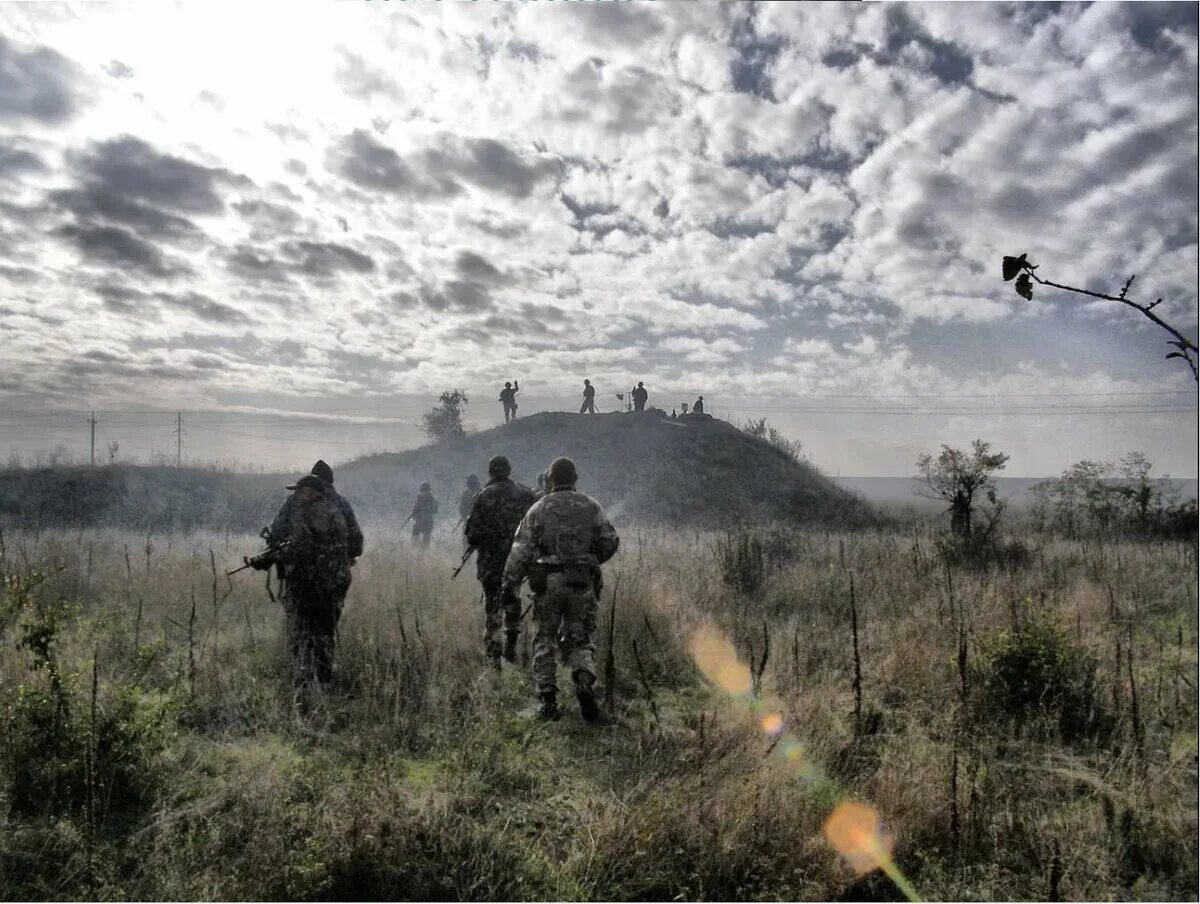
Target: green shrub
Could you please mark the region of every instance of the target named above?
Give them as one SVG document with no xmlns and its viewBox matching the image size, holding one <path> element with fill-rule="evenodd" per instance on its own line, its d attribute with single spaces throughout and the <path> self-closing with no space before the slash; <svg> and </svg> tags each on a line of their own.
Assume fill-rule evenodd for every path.
<svg viewBox="0 0 1200 904">
<path fill-rule="evenodd" d="M 1096 677 L 1097 663 L 1093 656 L 1044 619 L 1032 618 L 1018 631 L 1001 633 L 985 644 L 978 682 L 985 715 L 1021 728 L 1053 725 L 1064 741 L 1073 742 L 1111 732 L 1111 721 L 1098 692 Z"/>
<path fill-rule="evenodd" d="M 167 741 L 164 726 L 172 707 L 170 697 L 146 694 L 135 686 L 123 684 L 107 690 L 102 700 L 98 679 L 81 689 L 79 675 L 62 669 L 58 653 L 64 631 L 73 623 L 78 608 L 61 599 L 45 599 L 38 590 L 45 577 L 36 572 L 26 576 L 11 575 L 6 580 L 6 623 L 17 622 L 19 636 L 15 646 L 26 653 L 27 673 L 0 709 L 0 768 L 11 812 L 31 816 L 83 815 L 93 823 L 109 815 L 139 810 L 151 797 L 155 774 L 153 763 Z"/>
</svg>

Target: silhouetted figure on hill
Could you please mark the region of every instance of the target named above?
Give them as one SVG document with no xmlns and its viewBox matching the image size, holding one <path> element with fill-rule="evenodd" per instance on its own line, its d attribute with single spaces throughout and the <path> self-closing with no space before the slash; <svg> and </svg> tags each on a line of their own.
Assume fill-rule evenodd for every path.
<svg viewBox="0 0 1200 904">
<path fill-rule="evenodd" d="M 680 417 L 685 418 L 689 416 L 689 405 L 685 402 L 681 402 L 681 412 Z"/>
<path fill-rule="evenodd" d="M 504 569 L 517 528 L 525 514 L 534 503 L 534 494 L 530 489 L 512 480 L 510 462 L 503 456 L 495 456 L 488 463 L 489 483 L 474 497 L 464 532 L 467 543 L 477 550 L 477 577 L 483 588 L 485 600 L 485 651 L 495 667 L 499 668 L 501 655 L 509 662 L 515 661 L 517 640 L 520 632 L 521 602 L 516 587 L 502 587 Z"/>
<path fill-rule="evenodd" d="M 692 413 L 698 416 L 705 415 L 703 397 L 701 394 L 692 407 Z"/>
<path fill-rule="evenodd" d="M 595 391 L 589 379 L 584 379 L 584 385 L 583 396 L 584 400 L 580 410 L 580 414 L 587 413 L 595 414 L 597 411 L 594 403 Z"/>
<path fill-rule="evenodd" d="M 639 381 L 636 388 L 631 392 L 635 412 L 641 412 L 645 410 L 645 406 L 648 399 L 648 393 L 644 386 L 643 382 Z"/>
<path fill-rule="evenodd" d="M 519 391 L 519 381 L 506 382 L 504 388 L 499 395 L 499 400 L 503 406 L 505 423 L 508 423 L 517 416 L 518 405 L 516 399 L 516 395 Z"/>
<path fill-rule="evenodd" d="M 593 636 L 602 581 L 600 566 L 615 554 L 620 539 L 598 502 L 575 490 L 577 471 L 570 458 L 558 458 L 552 463 L 549 476 L 550 492 L 532 506 L 519 525 L 504 571 L 504 585 L 515 592 L 527 577 L 534 595 L 533 606 L 535 629 L 533 673 L 540 699 L 539 715 L 546 719 L 557 719 L 557 657 L 559 652 L 571 671 L 582 716 L 591 722 L 600 716 L 593 689 L 595 680 Z"/>
<path fill-rule="evenodd" d="M 422 546 L 428 546 L 432 534 L 434 517 L 438 509 L 438 502 L 432 494 L 431 487 L 428 482 L 423 482 L 420 486 L 419 491 L 410 517 L 413 523 L 412 538 Z"/>
</svg>

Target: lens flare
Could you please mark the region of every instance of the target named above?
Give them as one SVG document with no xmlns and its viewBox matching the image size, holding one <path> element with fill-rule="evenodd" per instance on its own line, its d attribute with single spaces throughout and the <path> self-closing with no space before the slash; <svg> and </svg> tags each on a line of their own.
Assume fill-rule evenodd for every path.
<svg viewBox="0 0 1200 904">
<path fill-rule="evenodd" d="M 710 627 L 702 627 L 691 636 L 689 647 L 699 669 L 709 681 L 746 702 L 765 734 L 776 739 L 768 750 L 777 748 L 797 778 L 805 782 L 822 783 L 839 796 L 844 796 L 808 755 L 804 744 L 792 734 L 785 734 L 783 715 L 765 701 L 753 696 L 750 669 L 739 661 L 734 647 L 722 634 Z M 882 870 L 909 901 L 920 902 L 920 897 L 892 859 L 894 840 L 884 829 L 880 814 L 871 805 L 856 801 L 843 801 L 836 806 L 823 825 L 823 833 L 831 845 L 841 854 L 856 873 L 863 874 L 875 869 Z"/>
<path fill-rule="evenodd" d="M 707 679 L 734 696 L 749 696 L 752 686 L 750 669 L 740 661 L 732 644 L 722 635 L 709 628 L 702 628 L 694 633 L 689 644 L 690 651 L 698 667 Z"/>
<path fill-rule="evenodd" d="M 884 830 L 879 813 L 872 806 L 856 801 L 847 801 L 838 805 L 824 823 L 823 830 L 828 841 L 847 861 L 851 868 L 859 875 L 890 864 L 894 841 Z"/>
</svg>

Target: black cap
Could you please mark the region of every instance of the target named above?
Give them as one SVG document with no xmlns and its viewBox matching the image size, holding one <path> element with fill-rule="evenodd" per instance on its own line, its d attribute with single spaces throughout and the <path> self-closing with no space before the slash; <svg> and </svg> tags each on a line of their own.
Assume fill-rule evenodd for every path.
<svg viewBox="0 0 1200 904">
<path fill-rule="evenodd" d="M 320 477 L 311 474 L 302 476 L 295 484 L 285 487 L 290 490 L 301 488 L 311 488 L 323 494 L 326 490 L 326 484 Z"/>
<path fill-rule="evenodd" d="M 320 478 L 328 484 L 334 484 L 334 479 L 332 469 L 324 460 L 318 460 L 311 468 L 310 473 Z"/>
<path fill-rule="evenodd" d="M 549 480 L 553 488 L 566 487 L 573 487 L 576 483 L 578 478 L 575 464 L 570 458 L 561 457 L 554 460 L 549 469 Z"/>
<path fill-rule="evenodd" d="M 490 477 L 499 478 L 503 478 L 508 477 L 511 473 L 511 464 L 505 456 L 499 455 L 490 459 L 488 463 L 488 472 Z"/>
<path fill-rule="evenodd" d="M 427 491 L 431 491 L 431 485 L 427 482 L 422 482 L 420 485 L 419 490 L 423 492 Z"/>
</svg>

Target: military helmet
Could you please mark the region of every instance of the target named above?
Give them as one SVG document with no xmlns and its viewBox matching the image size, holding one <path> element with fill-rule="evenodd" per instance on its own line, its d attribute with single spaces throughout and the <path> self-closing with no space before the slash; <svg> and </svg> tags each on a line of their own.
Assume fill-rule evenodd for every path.
<svg viewBox="0 0 1200 904">
<path fill-rule="evenodd" d="M 505 385 L 505 388 L 511 388 L 512 385 L 510 381 L 506 381 L 504 385 Z"/>
<path fill-rule="evenodd" d="M 570 458 L 560 457 L 553 461 L 549 469 L 548 474 L 550 483 L 553 488 L 566 487 L 573 487 L 576 483 L 578 478 L 576 466 Z"/>
<path fill-rule="evenodd" d="M 478 477 L 475 473 L 467 475 L 466 482 L 468 486 L 478 486 L 480 482 Z"/>
<path fill-rule="evenodd" d="M 334 484 L 333 472 L 330 466 L 323 460 L 318 460 L 311 468 L 310 473 L 320 478 L 328 484 Z"/>
<path fill-rule="evenodd" d="M 426 482 L 421 482 L 419 489 L 422 492 L 427 492 L 431 491 L 431 487 L 430 483 Z"/>
<path fill-rule="evenodd" d="M 511 472 L 511 465 L 509 461 L 505 456 L 497 455 L 490 459 L 488 463 L 488 472 L 490 477 L 499 478 L 504 478 L 509 476 Z"/>
<path fill-rule="evenodd" d="M 644 386 L 644 385 L 643 381 L 638 381 L 638 384 L 637 384 L 639 388 Z"/>
</svg>

